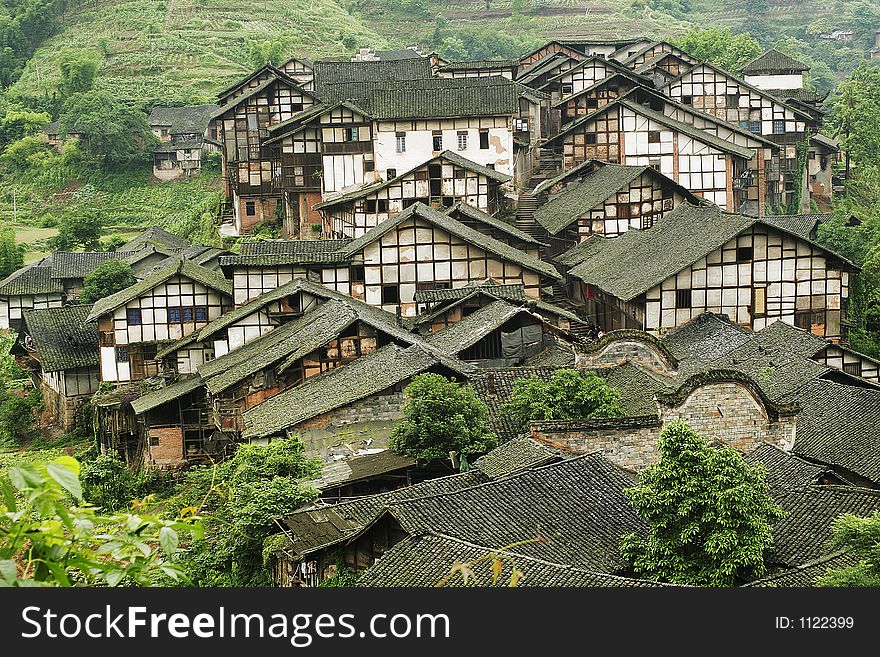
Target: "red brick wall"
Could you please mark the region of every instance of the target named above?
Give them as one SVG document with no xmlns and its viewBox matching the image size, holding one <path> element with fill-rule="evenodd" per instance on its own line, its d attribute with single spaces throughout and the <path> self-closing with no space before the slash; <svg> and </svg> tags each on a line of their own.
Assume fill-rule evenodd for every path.
<svg viewBox="0 0 880 657">
<path fill-rule="evenodd" d="M 158 445 L 148 444 L 150 464 L 155 467 L 174 467 L 184 463 L 184 455 L 182 429 L 178 427 L 167 427 L 165 428 L 151 428 L 148 432 L 148 440 L 150 444 L 158 438 Z"/>
</svg>

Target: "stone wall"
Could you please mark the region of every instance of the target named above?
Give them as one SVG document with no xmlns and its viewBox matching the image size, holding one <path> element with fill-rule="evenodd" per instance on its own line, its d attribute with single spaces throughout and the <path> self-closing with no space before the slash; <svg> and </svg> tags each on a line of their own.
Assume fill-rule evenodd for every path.
<svg viewBox="0 0 880 657">
<path fill-rule="evenodd" d="M 386 392 L 372 395 L 356 402 L 323 414 L 290 428 L 289 432 L 301 435 L 308 455 L 328 456 L 333 448 L 340 448 L 342 452 L 347 443 L 356 448 L 362 447 L 365 440 L 372 439 L 371 448 L 386 447 L 391 432 L 394 426 L 403 416 L 402 410 L 404 399 L 402 392 Z"/>
<path fill-rule="evenodd" d="M 613 340 L 595 350 L 577 354 L 577 367 L 586 368 L 595 368 L 613 366 L 628 361 L 648 369 L 664 373 L 671 373 L 674 369 L 657 347 L 644 340 L 632 338 L 623 338 Z"/>
<path fill-rule="evenodd" d="M 68 397 L 52 388 L 44 379 L 40 378 L 39 386 L 44 402 L 44 416 L 48 416 L 50 423 L 59 427 L 66 432 L 76 427 L 76 412 L 78 407 L 89 400 L 89 396 L 78 396 Z"/>
<path fill-rule="evenodd" d="M 796 416 L 780 416 L 774 420 L 762 401 L 744 383 L 736 381 L 721 381 L 702 385 L 691 392 L 679 406 L 661 405 L 661 416 L 664 423 L 681 418 L 710 441 L 718 441 L 732 446 L 745 453 L 750 451 L 760 442 L 768 442 L 788 451 L 794 443 Z"/>
<path fill-rule="evenodd" d="M 601 450 L 608 459 L 622 467 L 633 470 L 639 470 L 657 461 L 656 443 L 662 427 L 659 417 L 618 418 L 607 420 L 561 420 L 532 422 L 531 427 L 532 437 L 556 448 L 573 453 L 585 454 Z"/>
</svg>

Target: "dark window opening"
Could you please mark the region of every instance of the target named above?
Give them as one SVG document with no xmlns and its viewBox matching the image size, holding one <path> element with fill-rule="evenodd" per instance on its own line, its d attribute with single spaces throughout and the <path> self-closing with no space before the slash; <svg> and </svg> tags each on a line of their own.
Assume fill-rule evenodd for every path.
<svg viewBox="0 0 880 657">
<path fill-rule="evenodd" d="M 661 135 L 660 131 L 648 131 L 648 143 L 660 143 Z"/>
<path fill-rule="evenodd" d="M 130 325 L 138 325 L 142 323 L 141 316 L 141 309 L 127 309 L 127 323 Z"/>
<path fill-rule="evenodd" d="M 365 271 L 364 266 L 352 266 L 350 269 L 350 277 L 352 282 L 361 282 L 365 281 Z"/>
<path fill-rule="evenodd" d="M 380 212 L 387 212 L 388 210 L 388 200 L 381 199 L 383 200 L 377 200 L 377 211 Z"/>
<path fill-rule="evenodd" d="M 690 95 L 684 95 L 681 100 L 683 104 L 690 105 L 692 105 L 693 101 L 693 97 Z"/>
<path fill-rule="evenodd" d="M 150 446 L 159 446 L 159 438 L 155 436 L 150 436 L 149 441 Z"/>
<path fill-rule="evenodd" d="M 561 92 L 563 96 L 569 95 L 573 93 L 573 85 L 571 84 L 562 84 L 561 87 Z"/>
<path fill-rule="evenodd" d="M 167 310 L 168 319 L 168 323 L 179 323 L 181 320 L 181 307 L 169 307 Z"/>
<path fill-rule="evenodd" d="M 382 304 L 395 304 L 399 303 L 399 287 L 396 285 L 382 285 Z"/>
<path fill-rule="evenodd" d="M 245 211 L 247 216 L 256 216 L 256 209 L 254 201 L 247 201 L 245 204 Z"/>
<path fill-rule="evenodd" d="M 387 179 L 391 179 L 396 177 L 397 176 L 396 169 L 394 168 L 388 168 L 387 171 Z"/>
<path fill-rule="evenodd" d="M 857 376 L 861 376 L 861 368 L 860 363 L 856 362 L 857 363 L 845 363 L 843 367 L 843 371 L 851 375 Z"/>
<path fill-rule="evenodd" d="M 740 94 L 727 94 L 726 97 L 726 108 L 734 109 L 739 107 Z"/>
<path fill-rule="evenodd" d="M 777 119 L 773 121 L 773 134 L 781 134 L 785 133 L 785 121 Z"/>
<path fill-rule="evenodd" d="M 586 107 L 589 109 L 593 109 L 598 107 L 598 99 L 594 98 L 590 98 L 586 99 Z"/>
<path fill-rule="evenodd" d="M 756 120 L 757 121 L 748 121 L 748 127 L 749 131 L 753 133 L 761 133 L 761 122 Z"/>
<path fill-rule="evenodd" d="M 438 131 L 434 131 L 432 135 L 433 151 L 443 151 L 442 137 L 442 133 Z"/>
<path fill-rule="evenodd" d="M 616 207 L 617 218 L 622 219 L 627 219 L 631 217 L 630 204 L 628 203 L 619 203 Z"/>
<path fill-rule="evenodd" d="M 364 160 L 364 170 L 367 171 L 374 171 L 374 166 L 375 168 L 374 161 L 372 160 Z"/>
<path fill-rule="evenodd" d="M 182 310 L 182 318 L 183 322 L 192 322 L 194 317 L 193 307 L 185 307 L 180 310 Z"/>
<path fill-rule="evenodd" d="M 489 149 L 489 133 L 488 129 L 484 129 L 479 131 L 479 149 Z"/>
<path fill-rule="evenodd" d="M 364 211 L 367 213 L 375 213 L 377 208 L 377 200 L 366 200 L 364 203 Z"/>
<path fill-rule="evenodd" d="M 749 262 L 753 260 L 754 254 L 754 250 L 752 246 L 741 246 L 737 247 L 736 256 L 736 262 L 739 263 Z"/>
<path fill-rule="evenodd" d="M 588 144 L 596 144 L 597 140 L 597 137 L 595 133 L 589 133 L 585 135 L 585 143 Z"/>
<path fill-rule="evenodd" d="M 124 362 L 128 362 L 129 358 L 129 351 L 128 346 L 119 346 L 115 348 L 116 361 L 121 363 Z"/>
<path fill-rule="evenodd" d="M 681 290 L 676 290 L 676 308 L 692 308 L 692 290 L 688 289 L 683 289 Z"/>
<path fill-rule="evenodd" d="M 203 306 L 195 307 L 195 320 L 199 322 L 208 321 L 208 312 L 207 307 Z"/>
</svg>

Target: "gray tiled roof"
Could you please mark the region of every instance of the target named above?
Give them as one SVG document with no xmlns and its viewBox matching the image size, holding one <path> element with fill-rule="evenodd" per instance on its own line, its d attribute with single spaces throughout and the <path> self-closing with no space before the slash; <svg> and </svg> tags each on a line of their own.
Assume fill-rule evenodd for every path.
<svg viewBox="0 0 880 657">
<path fill-rule="evenodd" d="M 28 265 L 12 273 L 0 282 L 0 296 L 6 297 L 11 296 L 17 296 L 62 293 L 63 287 L 60 281 L 52 278 L 52 270 L 50 266 L 42 266 L 38 263 L 33 265 Z"/>
<path fill-rule="evenodd" d="M 766 224 L 778 227 L 786 231 L 809 240 L 814 238 L 818 225 L 830 219 L 832 213 L 814 213 L 812 214 L 788 215 L 772 215 L 764 216 L 763 220 Z"/>
<path fill-rule="evenodd" d="M 135 414 L 139 415 L 197 390 L 204 386 L 200 377 L 194 376 L 195 377 L 184 378 L 152 391 L 130 402 Z"/>
<path fill-rule="evenodd" d="M 392 387 L 417 374 L 421 373 L 440 363 L 439 358 L 416 345 L 406 348 L 393 344 L 389 344 L 344 366 L 333 369 L 270 398 L 244 413 L 245 430 L 242 437 L 261 437 L 280 433 L 306 420 Z"/>
<path fill-rule="evenodd" d="M 416 465 L 417 461 L 411 457 L 399 454 L 389 449 L 385 449 L 375 453 L 358 455 L 326 463 L 322 468 L 320 477 L 303 482 L 321 491 L 369 478 L 405 469 Z"/>
<path fill-rule="evenodd" d="M 224 255 L 219 258 L 221 266 L 264 266 L 294 264 L 315 264 L 344 262 L 346 258 L 341 252 L 352 240 L 342 240 L 265 240 L 243 241 L 239 255 Z"/>
<path fill-rule="evenodd" d="M 880 491 L 852 486 L 810 486 L 798 489 L 793 489 L 779 496 L 776 501 L 789 515 L 775 524 L 773 528 L 773 541 L 768 561 L 791 567 L 809 562 L 829 553 L 832 548 L 832 522 L 840 515 L 848 513 L 866 517 L 880 510 Z"/>
<path fill-rule="evenodd" d="M 365 81 L 366 80 L 376 84 L 398 81 L 408 81 L 432 78 L 431 62 L 429 58 L 416 57 L 397 60 L 363 61 L 352 62 L 348 61 L 314 61 L 314 80 L 316 93 L 323 98 L 332 94 L 331 85 Z"/>
<path fill-rule="evenodd" d="M 89 316 L 89 320 L 96 319 L 135 299 L 149 291 L 166 280 L 178 274 L 184 277 L 200 283 L 228 297 L 232 297 L 232 288 L 231 283 L 216 272 L 195 264 L 182 257 L 173 259 L 169 264 L 163 263 L 158 270 L 124 290 L 103 298 L 96 302 Z"/>
<path fill-rule="evenodd" d="M 789 452 L 785 451 L 770 443 L 762 443 L 745 456 L 745 461 L 751 465 L 762 464 L 766 470 L 766 481 L 772 491 L 795 488 L 799 488 L 817 483 L 822 474 L 829 470 L 826 466 L 814 464 Z"/>
<path fill-rule="evenodd" d="M 650 167 L 607 164 L 585 175 L 583 180 L 569 185 L 536 209 L 534 217 L 551 235 L 555 235 L 567 227 L 579 217 L 587 213 L 593 208 L 607 200 L 611 195 L 628 186 L 648 170 L 654 171 Z"/>
<path fill-rule="evenodd" d="M 481 233 L 457 220 L 422 203 L 418 202 L 389 219 L 382 222 L 348 244 L 342 252 L 345 257 L 351 257 L 392 229 L 404 222 L 414 218 L 422 219 L 461 239 L 466 242 L 511 262 L 518 264 L 527 269 L 561 281 L 561 276 L 553 266 L 523 251 Z"/>
<path fill-rule="evenodd" d="M 728 316 L 707 312 L 701 314 L 688 322 L 667 332 L 661 339 L 662 344 L 681 362 L 685 362 L 690 370 L 697 370 L 721 357 L 734 348 L 751 340 L 752 332 L 730 321 Z"/>
<path fill-rule="evenodd" d="M 542 75 L 548 73 L 568 60 L 574 60 L 570 56 L 560 52 L 556 52 L 548 55 L 539 60 L 520 72 L 517 78 L 517 82 L 524 84 L 528 84 Z"/>
<path fill-rule="evenodd" d="M 583 261 L 571 269 L 570 274 L 624 301 L 630 301 L 720 247 L 756 222 L 756 218 L 735 214 L 722 214 L 720 209 L 711 207 L 700 208 L 683 203 L 649 230 L 629 230 L 614 239 L 598 236 L 592 236 L 580 244 Z"/>
<path fill-rule="evenodd" d="M 450 62 L 439 67 L 439 71 L 479 70 L 506 68 L 516 69 L 519 65 L 519 59 L 501 59 L 499 60 L 484 60 L 458 61 Z"/>
<path fill-rule="evenodd" d="M 860 560 L 851 552 L 845 549 L 836 551 L 792 568 L 768 575 L 760 579 L 745 584 L 746 587 L 761 587 L 794 588 L 815 587 L 818 579 L 824 576 L 829 570 L 848 567 L 857 564 Z"/>
<path fill-rule="evenodd" d="M 515 316 L 521 313 L 531 314 L 526 309 L 503 300 L 498 300 L 473 312 L 450 326 L 430 335 L 426 338 L 430 344 L 449 353 L 459 353 L 477 342 Z"/>
<path fill-rule="evenodd" d="M 57 251 L 52 254 L 52 278 L 61 279 L 74 279 L 83 278 L 90 274 L 101 264 L 109 260 L 124 260 L 138 253 L 137 251 L 118 250 L 111 252 L 73 252 Z"/>
<path fill-rule="evenodd" d="M 470 205 L 463 201 L 460 201 L 448 209 L 447 214 L 451 215 L 464 223 L 474 221 L 479 226 L 492 231 L 499 231 L 506 234 L 505 238 L 512 237 L 520 241 L 536 245 L 543 245 L 538 240 L 511 224 Z"/>
<path fill-rule="evenodd" d="M 523 284 L 499 284 L 490 279 L 480 283 L 472 283 L 463 287 L 448 289 L 422 290 L 416 292 L 414 300 L 420 303 L 434 303 L 443 301 L 462 300 L 480 292 L 485 292 L 501 298 L 526 302 Z"/>
<path fill-rule="evenodd" d="M 475 586 L 492 586 L 492 559 L 481 558 L 496 553 L 502 555 L 502 569 L 495 586 L 508 587 L 514 567 L 524 573 L 517 588 L 550 587 L 652 587 L 665 585 L 653 581 L 627 578 L 595 572 L 565 564 L 552 563 L 524 555 L 517 551 L 498 551 L 497 547 L 479 546 L 454 538 L 437 534 L 427 533 L 406 538 L 388 551 L 360 576 L 356 586 L 377 587 L 436 587 L 442 580 L 447 587 Z M 472 561 L 476 561 L 472 567 L 473 576 L 466 585 L 460 574 L 447 578 L 454 564 Z"/>
<path fill-rule="evenodd" d="M 36 310 L 28 310 L 24 312 L 25 331 L 33 339 L 42 370 L 46 372 L 52 372 L 78 368 L 94 367 L 99 364 L 98 330 L 97 323 L 85 321 L 92 306 L 86 305 L 69 305 L 64 307 Z"/>
<path fill-rule="evenodd" d="M 744 74 L 749 75 L 756 75 L 789 72 L 799 72 L 808 71 L 809 67 L 802 62 L 788 55 L 773 48 L 766 51 L 759 56 L 740 66 L 738 70 Z"/>
<path fill-rule="evenodd" d="M 181 107 L 154 107 L 149 116 L 148 121 L 149 126 L 170 126 L 169 134 L 202 134 L 206 131 L 211 115 L 218 109 L 216 104 Z"/>
<path fill-rule="evenodd" d="M 493 479 L 513 473 L 524 469 L 543 465 L 560 460 L 565 456 L 559 451 L 526 435 L 519 435 L 503 443 L 475 461 L 473 467 L 485 473 L 489 478 Z"/>
<path fill-rule="evenodd" d="M 797 419 L 797 428 L 793 452 L 809 459 L 841 467 L 880 485 L 880 397 L 880 390 L 872 387 L 851 386 L 824 380 L 813 380 L 788 398 L 798 403 L 803 408 Z"/>
<path fill-rule="evenodd" d="M 120 247 L 117 251 L 135 251 L 141 248 L 149 242 L 161 247 L 172 248 L 185 248 L 190 246 L 190 242 L 184 238 L 174 234 L 157 226 L 153 226 L 133 238 L 128 242 Z"/>
<path fill-rule="evenodd" d="M 621 537 L 630 532 L 640 532 L 646 527 L 621 491 L 634 485 L 631 477 L 599 454 L 591 454 L 525 470 L 479 485 L 451 492 L 398 501 L 389 508 L 409 534 L 429 532 L 442 534 L 479 545 L 500 547 L 539 536 L 547 540 L 520 545 L 516 550 L 524 555 L 552 562 L 572 565 L 606 573 L 614 573 L 626 565 L 619 551 Z"/>
</svg>

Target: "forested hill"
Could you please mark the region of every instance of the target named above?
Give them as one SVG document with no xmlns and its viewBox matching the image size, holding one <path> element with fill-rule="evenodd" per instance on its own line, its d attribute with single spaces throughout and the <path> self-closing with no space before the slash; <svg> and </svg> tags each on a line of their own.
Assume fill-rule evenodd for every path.
<svg viewBox="0 0 880 657">
<path fill-rule="evenodd" d="M 419 43 L 455 60 L 515 56 L 549 38 L 579 35 L 602 37 L 642 35 L 671 39 L 698 25 L 748 30 L 766 46 L 785 38 L 811 61 L 820 63 L 821 73 L 830 76 L 849 67 L 869 49 L 868 32 L 879 23 L 880 8 L 868 0 L 840 0 L 810 4 L 791 0 L 423 0 L 0 0 L 0 86 L 9 87 L 9 96 L 34 100 L 56 92 L 65 60 L 87 57 L 100 64 L 95 87 L 125 99 L 145 101 L 203 102 L 212 100 L 215 92 L 268 56 L 316 57 L 347 55 L 356 47 L 394 48 Z M 847 28 L 855 30 L 853 43 L 843 44 L 820 39 L 819 34 Z"/>
</svg>

